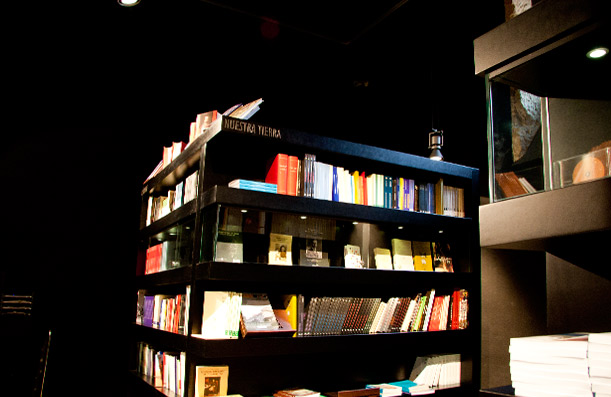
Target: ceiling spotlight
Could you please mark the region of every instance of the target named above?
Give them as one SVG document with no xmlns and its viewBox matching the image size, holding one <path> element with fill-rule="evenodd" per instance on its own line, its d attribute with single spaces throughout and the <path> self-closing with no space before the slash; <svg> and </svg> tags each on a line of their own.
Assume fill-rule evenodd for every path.
<svg viewBox="0 0 611 397">
<path fill-rule="evenodd" d="M 598 47 L 591 50 L 587 53 L 587 57 L 591 59 L 597 59 L 601 58 L 605 56 L 609 53 L 609 49 L 604 47 Z"/>
<path fill-rule="evenodd" d="M 131 7 L 136 5 L 141 1 L 139 0 L 117 0 L 118 4 L 125 7 Z"/>
<path fill-rule="evenodd" d="M 429 146 L 428 148 L 432 150 L 431 154 L 430 154 L 429 158 L 433 160 L 439 161 L 443 160 L 443 156 L 440 150 L 443 145 L 443 131 L 439 130 L 433 129 L 433 131 L 429 133 Z"/>
</svg>

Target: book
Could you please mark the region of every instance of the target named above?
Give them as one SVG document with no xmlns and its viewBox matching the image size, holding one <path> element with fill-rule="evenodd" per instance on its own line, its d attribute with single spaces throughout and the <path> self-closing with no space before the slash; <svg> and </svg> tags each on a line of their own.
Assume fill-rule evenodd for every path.
<svg viewBox="0 0 611 397">
<path fill-rule="evenodd" d="M 279 330 L 279 325 L 267 294 L 246 293 L 242 293 L 242 301 L 241 310 L 242 320 L 245 331 L 249 333 L 264 331 L 275 331 Z"/>
<path fill-rule="evenodd" d="M 202 326 L 201 334 L 193 335 L 204 339 L 237 339 L 239 334 L 240 313 L 242 300 L 242 293 L 226 291 L 205 291 L 204 296 Z"/>
<path fill-rule="evenodd" d="M 360 250 L 360 246 L 348 244 L 344 246 L 344 263 L 346 268 L 363 268 L 363 262 Z"/>
<path fill-rule="evenodd" d="M 414 266 L 414 270 L 419 271 L 433 271 L 432 257 L 431 250 L 431 243 L 423 241 L 412 241 L 412 245 Z"/>
<path fill-rule="evenodd" d="M 282 153 L 278 153 L 273 159 L 271 164 L 268 169 L 265 180 L 266 183 L 271 184 L 275 184 L 277 187 L 277 194 L 287 194 L 287 186 L 288 164 L 288 155 Z"/>
<path fill-rule="evenodd" d="M 391 241 L 392 250 L 393 254 L 393 264 L 395 270 L 414 270 L 414 264 L 412 252 L 412 245 L 411 241 L 394 238 Z"/>
<path fill-rule="evenodd" d="M 300 249 L 299 265 L 306 266 L 322 266 L 326 267 L 330 266 L 330 264 L 328 256 L 328 252 L 323 252 L 323 240 L 315 238 L 305 238 L 305 249 Z"/>
<path fill-rule="evenodd" d="M 248 120 L 260 109 L 259 105 L 263 103 L 263 99 L 260 98 L 253 101 L 243 105 L 239 106 L 234 110 L 230 112 L 227 116 L 244 120 Z"/>
<path fill-rule="evenodd" d="M 433 270 L 436 272 L 454 272 L 452 256 L 450 244 L 446 242 L 432 242 L 433 256 Z"/>
<path fill-rule="evenodd" d="M 287 160 L 287 164 L 286 189 L 286 195 L 296 196 L 297 194 L 298 169 L 299 160 L 296 156 L 289 155 Z"/>
<path fill-rule="evenodd" d="M 257 181 L 248 180 L 240 179 L 236 179 L 231 181 L 228 185 L 229 187 L 233 188 L 256 191 L 272 193 L 277 193 L 277 185 L 269 183 Z"/>
<path fill-rule="evenodd" d="M 288 235 L 281 234 L 275 233 L 270 233 L 270 240 L 268 258 L 268 264 L 287 265 L 292 265 L 292 236 Z"/>
<path fill-rule="evenodd" d="M 274 392 L 274 397 L 319 397 L 321 396 L 320 392 L 308 389 L 302 388 L 298 388 L 296 389 L 288 389 L 278 390 L 275 394 Z"/>
<path fill-rule="evenodd" d="M 242 233 L 237 231 L 230 231 L 218 229 L 215 254 L 215 261 L 222 262 L 243 263 L 243 250 Z"/>
<path fill-rule="evenodd" d="M 325 396 L 330 397 L 378 397 L 381 391 L 377 388 L 372 387 L 372 388 L 346 390 L 344 390 L 329 392 L 324 393 Z"/>
<path fill-rule="evenodd" d="M 206 365 L 196 365 L 195 393 L 195 397 L 221 396 L 227 396 L 228 385 L 229 367 L 225 365 L 212 366 Z"/>
<path fill-rule="evenodd" d="M 391 255 L 391 251 L 389 249 L 376 247 L 374 250 L 374 257 L 375 265 L 377 269 L 387 269 L 392 270 L 393 268 Z"/>
<path fill-rule="evenodd" d="M 502 173 L 495 173 L 495 180 L 502 192 L 505 198 L 517 196 L 527 194 L 528 192 L 520 182 L 518 176 L 512 171 Z"/>
</svg>

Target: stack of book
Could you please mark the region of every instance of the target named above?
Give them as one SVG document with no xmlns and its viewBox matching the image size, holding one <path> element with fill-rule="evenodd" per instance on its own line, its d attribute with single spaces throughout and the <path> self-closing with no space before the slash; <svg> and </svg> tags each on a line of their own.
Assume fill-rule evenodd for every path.
<svg viewBox="0 0 611 397">
<path fill-rule="evenodd" d="M 588 336 L 588 357 L 589 373 L 593 391 L 597 397 L 611 397 L 611 332 L 605 332 L 603 333 L 593 333 Z"/>
<path fill-rule="evenodd" d="M 516 338 L 511 338 L 509 347 L 510 357 L 510 371 L 512 383 L 516 395 L 523 396 L 552 396 L 593 397 L 588 365 L 588 333 L 571 333 L 569 334 L 544 335 Z"/>
</svg>

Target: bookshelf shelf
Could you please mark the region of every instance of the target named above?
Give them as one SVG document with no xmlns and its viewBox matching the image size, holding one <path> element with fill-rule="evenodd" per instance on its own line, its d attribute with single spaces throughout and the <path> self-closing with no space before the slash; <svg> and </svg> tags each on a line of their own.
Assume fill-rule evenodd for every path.
<svg viewBox="0 0 611 397">
<path fill-rule="evenodd" d="M 186 336 L 133 324 L 131 333 L 134 346 L 142 341 L 155 349 L 185 353 L 185 396 L 193 397 L 195 392 L 195 372 L 198 365 L 230 365 L 229 393 L 245 395 L 270 395 L 276 390 L 294 385 L 331 391 L 336 388 L 363 388 L 365 383 L 378 383 L 406 379 L 416 357 L 432 354 L 461 354 L 462 387 L 439 391 L 444 395 L 475 395 L 478 378 L 479 335 L 479 239 L 477 223 L 478 171 L 471 168 L 392 151 L 289 130 L 272 129 L 252 123 L 250 131 L 275 131 L 264 135 L 237 131 L 234 120 L 223 118 L 190 144 L 173 162 L 144 184 L 142 192 L 139 269 L 150 246 L 172 241 L 172 230 L 189 222 L 189 250 L 182 246 L 181 267 L 135 277 L 135 288 L 140 294 L 169 295 L 187 292 L 190 303 Z M 469 291 L 469 328 L 443 331 L 346 334 L 322 336 L 249 336 L 226 340 L 202 339 L 196 336 L 202 329 L 203 304 L 207 291 L 230 291 L 268 294 L 272 297 L 304 296 L 306 304 L 313 297 L 379 298 L 384 301 L 392 297 L 410 297 L 433 290 L 446 295 L 461 289 Z M 271 159 L 281 151 L 303 159 L 304 154 L 315 154 L 318 160 L 365 172 L 417 179 L 432 185 L 442 179 L 445 184 L 464 190 L 464 217 L 395 209 L 230 188 L 227 184 L 235 179 L 263 180 Z M 376 268 L 373 252 L 376 247 L 390 247 L 392 238 L 452 242 L 454 272 L 382 270 Z M 147 226 L 149 197 L 163 196 L 193 175 L 198 175 L 197 197 Z M 293 230 L 293 266 L 267 264 L 271 233 L 278 233 L 278 226 Z M 244 258 L 235 263 L 216 259 L 220 233 L 237 228 L 243 239 Z M 320 240 L 328 262 L 320 266 L 301 265 L 300 252 L 310 235 Z M 346 243 L 362 246 L 364 268 L 346 268 L 343 254 Z M 383 361 L 353 359 L 364 354 L 370 357 L 389 354 Z M 343 364 L 332 370 L 333 376 L 323 375 L 334 359 Z M 329 361 L 314 367 L 307 363 L 329 356 Z M 138 378 L 143 390 L 151 382 Z M 135 369 L 137 356 L 134 348 L 132 354 Z M 305 223 L 295 223 L 293 219 L 303 219 Z"/>
<path fill-rule="evenodd" d="M 609 58 L 591 59 L 585 55 L 594 48 L 603 45 L 609 48 L 610 2 L 602 0 L 555 0 L 542 1 L 474 40 L 475 73 L 485 78 L 487 87 L 490 192 L 492 203 L 480 207 L 480 230 L 482 294 L 482 319 L 481 396 L 514 396 L 511 378 L 509 344 L 511 338 L 582 331 L 603 332 L 611 329 L 608 291 L 611 286 L 611 274 L 604 250 L 611 238 L 611 180 L 605 172 L 597 178 L 582 180 L 572 175 L 579 167 L 570 160 L 593 155 L 598 145 L 605 146 L 610 138 L 607 117 L 610 111 Z M 520 122 L 512 123 L 510 113 L 525 108 L 511 97 L 510 92 L 531 95 L 541 107 L 541 114 L 534 117 L 541 134 L 521 157 L 516 146 L 509 153 L 500 141 L 505 137 L 518 139 Z M 507 192 L 507 174 L 524 178 L 539 185 L 535 190 Z M 527 172 L 519 164 L 539 164 Z M 581 114 L 593 123 L 587 124 L 577 118 Z M 503 152 L 509 155 L 503 161 Z"/>
<path fill-rule="evenodd" d="M 443 353 L 450 350 L 469 355 L 471 350 L 470 345 L 462 343 L 473 337 L 473 330 L 453 330 L 447 331 L 400 333 L 341 335 L 297 337 L 272 337 L 250 338 L 235 340 L 207 340 L 192 338 L 189 343 L 194 354 L 205 359 L 215 358 L 236 357 L 284 356 L 289 352 L 295 355 L 312 355 L 317 354 L 331 355 L 351 353 L 357 350 L 363 354 L 374 354 L 390 349 L 408 350 L 412 353 L 425 354 Z"/>
</svg>

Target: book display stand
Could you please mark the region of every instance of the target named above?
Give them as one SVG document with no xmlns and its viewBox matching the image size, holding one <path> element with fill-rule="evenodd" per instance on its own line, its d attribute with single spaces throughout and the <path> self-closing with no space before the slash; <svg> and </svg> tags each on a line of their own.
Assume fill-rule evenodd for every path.
<svg viewBox="0 0 611 397">
<path fill-rule="evenodd" d="M 388 150 L 222 116 L 143 186 L 139 257 L 134 291 L 130 383 L 141 393 L 147 391 L 152 395 L 187 396 L 204 395 L 195 378 L 199 367 L 228 367 L 228 394 L 271 395 L 280 390 L 294 388 L 334 392 L 407 379 L 418 357 L 442 354 L 460 355 L 460 384 L 435 392 L 442 395 L 474 395 L 479 388 L 480 324 L 480 264 L 478 214 L 478 170 L 471 168 Z M 173 199 L 172 210 L 150 220 L 160 197 Z M 269 188 L 290 175 L 285 195 Z M 273 163 L 280 153 L 287 155 L 283 177 L 281 164 Z M 418 317 L 416 299 L 430 299 Z M 448 301 L 445 314 L 432 303 Z M 184 191 L 196 189 L 196 194 L 185 199 Z M 429 247 L 424 254 L 412 247 Z M 379 308 L 393 305 L 393 311 Z"/>
</svg>

